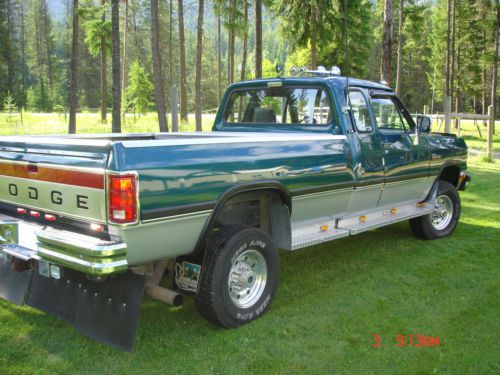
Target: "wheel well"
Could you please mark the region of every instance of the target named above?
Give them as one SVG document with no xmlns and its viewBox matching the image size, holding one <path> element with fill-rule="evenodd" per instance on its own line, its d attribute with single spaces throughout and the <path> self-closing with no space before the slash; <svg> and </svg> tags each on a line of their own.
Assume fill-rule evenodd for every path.
<svg viewBox="0 0 500 375">
<path fill-rule="evenodd" d="M 441 172 L 438 179 L 446 181 L 450 183 L 454 186 L 458 186 L 460 171 L 460 169 L 456 166 L 446 166 Z"/>
<path fill-rule="evenodd" d="M 291 239 L 290 222 L 290 208 L 279 192 L 275 190 L 271 189 L 269 190 L 263 190 L 242 192 L 230 197 L 222 204 L 213 220 L 212 230 L 227 226 L 236 224 L 254 226 L 266 232 L 273 240 L 278 248 L 289 248 Z"/>
</svg>

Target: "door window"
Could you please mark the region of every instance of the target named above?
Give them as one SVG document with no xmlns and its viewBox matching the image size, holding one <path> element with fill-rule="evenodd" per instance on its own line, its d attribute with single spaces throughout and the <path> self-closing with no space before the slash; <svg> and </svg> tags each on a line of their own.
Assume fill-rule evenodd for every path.
<svg viewBox="0 0 500 375">
<path fill-rule="evenodd" d="M 392 97 L 376 97 L 371 99 L 372 107 L 379 131 L 383 134 L 398 134 L 408 132 L 410 127 L 407 121 L 401 113 Z"/>
<path fill-rule="evenodd" d="M 373 128 L 372 120 L 369 111 L 367 103 L 363 94 L 359 91 L 349 91 L 349 101 L 352 115 L 354 119 L 355 125 L 359 132 L 371 132 Z"/>
</svg>

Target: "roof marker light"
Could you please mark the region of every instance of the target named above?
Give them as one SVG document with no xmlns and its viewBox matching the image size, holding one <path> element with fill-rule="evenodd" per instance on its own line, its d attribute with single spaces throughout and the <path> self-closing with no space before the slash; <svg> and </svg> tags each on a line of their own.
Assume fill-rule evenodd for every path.
<svg viewBox="0 0 500 375">
<path fill-rule="evenodd" d="M 40 212 L 36 211 L 30 211 L 30 215 L 33 217 L 37 218 L 40 217 Z"/>
<path fill-rule="evenodd" d="M 28 211 L 26 209 L 22 208 L 17 208 L 16 210 L 18 214 L 24 214 Z"/>
</svg>

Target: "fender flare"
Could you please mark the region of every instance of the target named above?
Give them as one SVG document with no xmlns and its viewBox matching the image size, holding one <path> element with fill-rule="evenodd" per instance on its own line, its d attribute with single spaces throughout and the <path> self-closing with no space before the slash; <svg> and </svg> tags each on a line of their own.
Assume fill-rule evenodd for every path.
<svg viewBox="0 0 500 375">
<path fill-rule="evenodd" d="M 194 255 L 201 253 L 203 246 L 216 219 L 221 209 L 227 201 L 237 195 L 249 192 L 270 191 L 274 191 L 278 193 L 282 201 L 287 207 L 291 216 L 292 208 L 292 201 L 291 194 L 287 187 L 278 181 L 272 180 L 263 181 L 240 184 L 234 186 L 228 189 L 221 194 L 216 201 L 214 208 L 210 216 L 207 220 L 200 234 L 196 245 L 192 253 Z"/>
</svg>

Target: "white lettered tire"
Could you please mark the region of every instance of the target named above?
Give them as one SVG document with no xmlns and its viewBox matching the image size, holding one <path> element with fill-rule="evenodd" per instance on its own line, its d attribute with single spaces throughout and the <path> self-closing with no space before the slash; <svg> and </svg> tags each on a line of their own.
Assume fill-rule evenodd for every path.
<svg viewBox="0 0 500 375">
<path fill-rule="evenodd" d="M 207 320 L 217 325 L 227 328 L 233 328 L 249 322 L 261 316 L 269 307 L 273 299 L 279 283 L 279 255 L 271 239 L 266 233 L 255 227 L 237 225 L 221 228 L 212 236 L 207 245 L 196 300 L 196 304 L 199 311 Z"/>
</svg>

